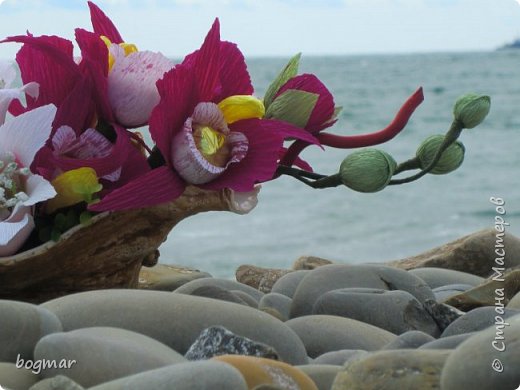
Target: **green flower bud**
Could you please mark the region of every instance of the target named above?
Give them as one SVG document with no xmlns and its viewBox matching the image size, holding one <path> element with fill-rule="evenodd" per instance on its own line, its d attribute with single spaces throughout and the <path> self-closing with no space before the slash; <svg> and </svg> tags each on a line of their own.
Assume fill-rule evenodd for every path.
<svg viewBox="0 0 520 390">
<path fill-rule="evenodd" d="M 345 158 L 341 164 L 339 173 L 342 183 L 346 186 L 356 191 L 368 193 L 380 191 L 387 186 L 390 181 L 397 166 L 395 160 L 387 153 L 383 151 L 375 149 L 362 149 L 354 152 Z"/>
<path fill-rule="evenodd" d="M 491 103 L 489 96 L 473 94 L 467 94 L 460 97 L 456 102 L 454 108 L 454 118 L 462 124 L 464 128 L 470 129 L 475 127 L 483 121 L 489 112 Z"/>
<path fill-rule="evenodd" d="M 455 170 L 461 165 L 464 159 L 465 149 L 464 145 L 460 141 L 456 141 L 448 147 L 442 154 L 439 160 L 433 169 L 428 173 L 437 174 L 446 174 Z M 424 140 L 417 150 L 416 155 L 421 169 L 426 169 L 433 160 L 440 146 L 443 142 L 445 137 L 444 135 L 433 135 Z"/>
</svg>

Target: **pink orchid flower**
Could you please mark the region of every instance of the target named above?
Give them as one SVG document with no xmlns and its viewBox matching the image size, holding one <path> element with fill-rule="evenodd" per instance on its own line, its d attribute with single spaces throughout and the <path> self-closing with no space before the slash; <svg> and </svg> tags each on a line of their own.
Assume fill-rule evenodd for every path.
<svg viewBox="0 0 520 390">
<path fill-rule="evenodd" d="M 56 194 L 52 185 L 41 176 L 33 174 L 29 168 L 38 150 L 43 147 L 50 134 L 56 111 L 54 105 L 47 105 L 22 114 L 12 119 L 0 126 L 0 256 L 12 255 L 21 247 L 34 228 L 33 211 L 35 204 L 53 198 Z"/>
<path fill-rule="evenodd" d="M 157 85 L 161 99 L 153 111 L 150 121 L 150 132 L 166 163 L 108 195 L 99 203 L 89 206 L 94 211 L 136 208 L 167 202 L 179 197 L 188 185 L 195 185 L 208 190 L 231 189 L 249 199 L 248 193 L 255 191 L 255 184 L 272 179 L 277 167 L 279 151 L 285 139 L 290 137 L 304 140 L 310 143 L 316 143 L 315 138 L 307 131 L 282 121 L 262 119 L 265 111 L 262 102 L 252 96 L 253 90 L 243 55 L 234 44 L 220 40 L 219 23 L 217 19 L 208 34 L 201 48 L 188 56 L 182 63 L 166 73 Z"/>
</svg>

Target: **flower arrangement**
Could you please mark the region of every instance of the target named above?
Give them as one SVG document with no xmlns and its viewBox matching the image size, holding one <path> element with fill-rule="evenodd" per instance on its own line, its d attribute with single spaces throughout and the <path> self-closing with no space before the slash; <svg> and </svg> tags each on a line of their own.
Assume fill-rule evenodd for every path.
<svg viewBox="0 0 520 390">
<path fill-rule="evenodd" d="M 6 38 L 1 43 L 15 42 L 22 45 L 16 57 L 23 84 L 21 88 L 10 88 L 16 72 L 9 64 L 1 64 L 0 70 L 0 256 L 12 256 L 48 242 L 59 241 L 62 235 L 77 225 L 87 226 L 96 214 L 108 211 L 120 213 L 174 202 L 195 189 L 204 193 L 227 191 L 235 196 L 232 211 L 246 213 L 255 206 L 259 184 L 287 174 L 316 189 L 343 185 L 360 192 L 380 191 L 387 186 L 412 182 L 428 173 L 445 174 L 460 166 L 464 157 L 464 146 L 457 140 L 463 128 L 474 128 L 484 119 L 490 108 L 490 97 L 468 94 L 455 104 L 453 122 L 447 134 L 428 137 L 411 159 L 399 164 L 386 152 L 368 147 L 386 142 L 401 132 L 423 99 L 421 87 L 411 95 L 386 128 L 369 134 L 342 136 L 325 131 L 335 124 L 340 111 L 327 87 L 314 74 L 298 74 L 300 55 L 293 57 L 270 85 L 263 99 L 256 97 L 243 55 L 234 43 L 221 40 L 218 19 L 213 24 L 200 48 L 176 65 L 160 53 L 138 50 L 136 46 L 125 41 L 109 18 L 93 2 L 89 3 L 93 32 L 77 28 L 74 35 L 82 57 L 74 59 L 72 42 L 56 36 L 19 35 Z M 328 175 L 318 173 L 298 155 L 310 145 L 326 148 L 362 148 L 347 156 L 336 173 Z M 137 129 L 147 126 L 154 146 L 147 145 Z M 394 176 L 409 170 L 419 170 L 413 175 L 402 179 Z M 13 117 L 6 120 L 7 110 Z"/>
</svg>

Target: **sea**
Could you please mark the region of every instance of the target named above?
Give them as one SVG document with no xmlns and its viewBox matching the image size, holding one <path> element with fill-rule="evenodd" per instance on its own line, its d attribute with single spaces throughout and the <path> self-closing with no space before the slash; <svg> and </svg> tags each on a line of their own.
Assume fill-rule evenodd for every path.
<svg viewBox="0 0 520 390">
<path fill-rule="evenodd" d="M 206 212 L 187 218 L 175 227 L 160 248 L 160 262 L 164 264 L 178 264 L 206 271 L 216 277 L 233 278 L 239 265 L 250 264 L 262 267 L 287 268 L 300 256 L 312 255 L 343 263 L 356 264 L 394 260 L 415 255 L 479 230 L 494 227 L 497 207 L 489 201 L 491 197 L 504 199 L 506 230 L 520 237 L 520 49 L 471 53 L 400 54 L 396 55 L 355 55 L 322 57 L 302 56 L 300 73 L 314 73 L 326 84 L 334 96 L 336 105 L 344 107 L 337 123 L 326 131 L 344 135 L 373 132 L 383 128 L 390 122 L 404 101 L 419 87 L 423 86 L 425 100 L 415 112 L 404 131 L 392 140 L 377 147 L 387 151 L 399 162 L 412 158 L 419 144 L 430 135 L 445 133 L 451 124 L 453 104 L 459 96 L 470 92 L 489 95 L 491 99 L 491 110 L 485 121 L 477 128 L 464 130 L 460 138 L 466 148 L 465 161 L 459 169 L 447 175 L 427 175 L 418 181 L 398 186 L 390 186 L 377 193 L 368 194 L 355 192 L 345 187 L 314 190 L 290 177 L 283 176 L 262 185 L 257 206 L 248 215 L 238 215 L 228 212 Z M 261 97 L 289 58 L 248 58 L 247 62 L 257 97 Z M 313 166 L 315 171 L 326 175 L 337 173 L 340 163 L 352 150 L 309 147 L 301 156 Z"/>
</svg>

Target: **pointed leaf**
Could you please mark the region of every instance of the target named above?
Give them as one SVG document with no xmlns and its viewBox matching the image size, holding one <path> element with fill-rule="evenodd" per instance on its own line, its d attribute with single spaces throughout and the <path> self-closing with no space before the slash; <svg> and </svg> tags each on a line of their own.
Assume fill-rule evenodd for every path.
<svg viewBox="0 0 520 390">
<path fill-rule="evenodd" d="M 289 79 L 293 78 L 297 74 L 299 66 L 299 62 L 301 57 L 301 52 L 292 57 L 289 61 L 285 67 L 270 85 L 267 90 L 264 97 L 264 106 L 268 109 L 275 97 L 278 91 Z"/>
<path fill-rule="evenodd" d="M 265 118 L 270 119 L 276 119 L 288 122 L 298 127 L 305 128 L 320 96 L 318 94 L 297 90 L 287 90 L 277 97 L 272 103 L 267 110 Z"/>
</svg>

